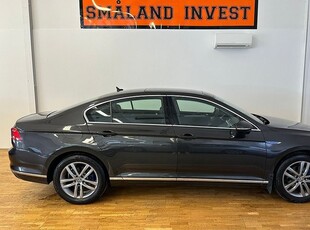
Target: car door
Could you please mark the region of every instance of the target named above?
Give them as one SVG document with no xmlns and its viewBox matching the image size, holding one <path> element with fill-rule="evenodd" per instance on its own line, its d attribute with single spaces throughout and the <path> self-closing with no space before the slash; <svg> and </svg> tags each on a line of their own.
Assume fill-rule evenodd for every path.
<svg viewBox="0 0 310 230">
<path fill-rule="evenodd" d="M 110 166 L 110 176 L 117 177 L 121 177 L 124 179 L 132 179 L 147 178 L 151 179 L 172 178 L 176 178 L 176 167 L 177 159 L 175 137 L 173 129 L 167 118 L 165 103 L 166 98 L 163 96 L 134 96 L 127 98 L 114 100 L 97 105 L 87 111 L 85 114 L 88 120 L 89 130 L 100 135 L 96 135 L 98 140 L 96 140 L 103 154 L 106 156 Z"/>
<path fill-rule="evenodd" d="M 249 134 L 240 135 L 236 135 L 235 125 L 242 120 L 245 121 L 244 118 L 220 105 L 204 99 L 180 96 L 174 96 L 169 98 L 172 109 L 172 114 L 175 118 L 176 122 L 174 129 L 177 137 L 178 151 L 178 164 L 177 173 L 179 178 L 205 178 L 229 180 L 229 179 L 250 180 L 263 180 L 265 176 L 266 148 L 264 139 L 260 130 L 252 124 L 252 129 Z"/>
</svg>

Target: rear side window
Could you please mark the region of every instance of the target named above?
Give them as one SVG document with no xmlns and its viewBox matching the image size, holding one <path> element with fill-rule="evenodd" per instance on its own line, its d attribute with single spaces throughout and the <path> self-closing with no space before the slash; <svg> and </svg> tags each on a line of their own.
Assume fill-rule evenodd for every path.
<svg viewBox="0 0 310 230">
<path fill-rule="evenodd" d="M 163 104 L 163 97 L 156 97 L 146 98 L 142 98 L 136 98 L 126 99 L 115 101 L 105 103 L 94 107 L 90 109 L 86 112 L 86 116 L 89 122 L 103 122 L 126 123 L 130 123 L 153 124 L 166 124 L 166 119 Z"/>
<path fill-rule="evenodd" d="M 92 122 L 112 122 L 112 119 L 110 106 L 110 102 L 106 103 L 105 103 L 92 108 L 86 112 L 86 116 L 89 121 Z"/>
<path fill-rule="evenodd" d="M 165 115 L 163 104 L 163 97 L 153 97 L 151 98 L 135 98 L 127 99 L 116 101 L 111 102 L 112 114 L 112 121 L 118 123 L 131 123 L 154 124 L 166 124 L 166 120 Z"/>
</svg>

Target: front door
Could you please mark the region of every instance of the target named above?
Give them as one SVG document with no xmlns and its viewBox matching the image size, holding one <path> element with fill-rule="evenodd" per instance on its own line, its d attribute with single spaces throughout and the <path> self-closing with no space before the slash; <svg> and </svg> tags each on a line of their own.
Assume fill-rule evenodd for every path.
<svg viewBox="0 0 310 230">
<path fill-rule="evenodd" d="M 169 99 L 174 108 L 173 113 L 177 123 L 174 127 L 176 133 L 178 146 L 178 164 L 177 173 L 179 178 L 199 178 L 245 180 L 263 180 L 265 176 L 266 149 L 264 139 L 261 131 L 254 126 L 250 133 L 243 136 L 237 136 L 233 135 L 235 130 L 234 126 L 243 119 L 235 113 L 213 102 L 198 98 L 180 97 L 172 97 Z"/>
</svg>

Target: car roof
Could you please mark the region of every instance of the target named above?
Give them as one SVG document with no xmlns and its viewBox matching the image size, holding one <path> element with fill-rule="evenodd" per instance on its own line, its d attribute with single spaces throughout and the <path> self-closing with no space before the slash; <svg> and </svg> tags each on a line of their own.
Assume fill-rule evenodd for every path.
<svg viewBox="0 0 310 230">
<path fill-rule="evenodd" d="M 118 92 L 114 92 L 100 96 L 101 97 L 94 98 L 68 107 L 54 112 L 49 115 L 50 116 L 56 116 L 70 110 L 79 108 L 83 110 L 90 106 L 92 106 L 95 104 L 103 102 L 107 100 L 112 100 L 125 97 L 146 95 L 174 95 L 195 96 L 200 96 L 208 98 L 216 98 L 211 94 L 209 94 L 202 91 L 185 89 L 169 88 L 147 88 L 143 89 L 135 89 L 123 90 Z"/>
<path fill-rule="evenodd" d="M 202 91 L 194 90 L 184 89 L 172 88 L 168 89 L 170 88 L 147 88 L 143 91 L 146 92 L 159 93 L 176 94 L 184 94 L 184 93 L 203 95 L 203 93 Z"/>
<path fill-rule="evenodd" d="M 148 95 L 153 94 L 158 95 L 156 94 L 176 95 L 191 95 L 204 96 L 213 98 L 215 97 L 211 94 L 201 91 L 188 89 L 168 88 L 146 88 L 144 89 L 134 89 L 124 90 L 104 95 L 100 97 L 101 99 L 106 98 L 115 98 L 128 96 L 139 95 Z"/>
</svg>

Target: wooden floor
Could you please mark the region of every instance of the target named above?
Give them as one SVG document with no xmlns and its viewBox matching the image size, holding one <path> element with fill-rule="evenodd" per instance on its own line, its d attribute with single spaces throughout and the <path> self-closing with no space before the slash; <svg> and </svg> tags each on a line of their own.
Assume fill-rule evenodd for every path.
<svg viewBox="0 0 310 230">
<path fill-rule="evenodd" d="M 165 230 L 172 229 L 284 229 L 310 229 L 310 203 L 304 204 L 295 204 L 284 201 L 275 194 L 269 195 L 263 187 L 250 185 L 246 186 L 215 184 L 182 184 L 178 183 L 154 184 L 131 184 L 114 187 L 99 201 L 93 204 L 81 206 L 69 204 L 62 200 L 55 192 L 52 184 L 46 185 L 27 182 L 18 179 L 10 172 L 7 151 L 0 150 L 0 167 L 1 171 L 0 184 L 0 229 L 127 229 L 146 229 L 150 230 L 161 229 Z"/>
</svg>

